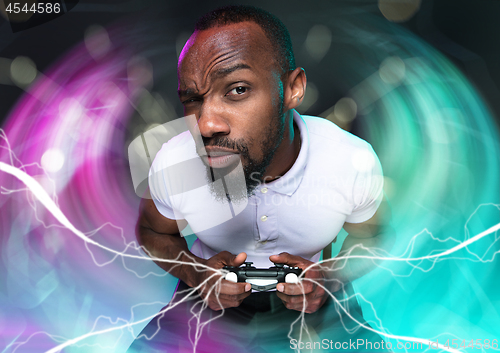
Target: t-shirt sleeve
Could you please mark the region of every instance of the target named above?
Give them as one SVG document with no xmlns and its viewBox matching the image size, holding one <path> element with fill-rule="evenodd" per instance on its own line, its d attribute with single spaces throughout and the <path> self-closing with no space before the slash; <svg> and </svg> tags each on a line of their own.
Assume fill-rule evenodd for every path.
<svg viewBox="0 0 500 353">
<path fill-rule="evenodd" d="M 179 219 L 176 215 L 173 209 L 171 200 L 167 190 L 167 172 L 165 160 L 162 160 L 162 154 L 160 150 L 153 162 L 149 172 L 149 176 L 148 180 L 151 197 L 156 207 L 160 213 L 167 218 L 174 220 Z"/>
<path fill-rule="evenodd" d="M 360 223 L 368 220 L 374 215 L 383 199 L 383 187 L 384 181 L 382 169 L 379 159 L 372 147 L 368 144 L 368 148 L 358 151 L 353 157 L 354 165 L 358 170 L 353 190 L 353 212 L 346 218 L 346 222 L 351 223 Z"/>
</svg>

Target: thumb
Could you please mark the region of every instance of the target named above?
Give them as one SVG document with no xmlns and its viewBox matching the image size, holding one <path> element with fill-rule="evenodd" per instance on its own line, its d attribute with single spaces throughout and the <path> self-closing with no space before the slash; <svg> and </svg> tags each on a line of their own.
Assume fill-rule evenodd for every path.
<svg viewBox="0 0 500 353">
<path fill-rule="evenodd" d="M 245 262 L 246 258 L 247 258 L 247 254 L 243 252 L 236 255 L 226 251 L 225 251 L 218 254 L 219 256 L 219 260 L 222 264 L 222 266 L 226 265 L 229 266 L 233 266 L 238 267 Z"/>
<path fill-rule="evenodd" d="M 230 266 L 234 266 L 238 267 L 242 265 L 245 261 L 247 258 L 247 254 L 243 252 L 241 253 L 240 253 L 233 258 L 230 264 Z"/>
<path fill-rule="evenodd" d="M 272 262 L 277 263 L 285 264 L 291 266 L 295 266 L 299 263 L 301 258 L 296 256 L 291 255 L 287 252 L 283 252 L 278 255 L 271 255 L 269 258 Z"/>
</svg>

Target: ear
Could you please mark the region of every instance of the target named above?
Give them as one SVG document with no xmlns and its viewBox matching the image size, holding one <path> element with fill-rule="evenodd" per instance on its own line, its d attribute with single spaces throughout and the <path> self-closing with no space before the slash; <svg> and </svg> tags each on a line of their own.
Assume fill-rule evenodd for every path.
<svg viewBox="0 0 500 353">
<path fill-rule="evenodd" d="M 306 89 L 307 80 L 304 68 L 299 67 L 294 70 L 289 72 L 285 82 L 284 83 L 284 110 L 287 111 L 291 109 L 295 109 L 297 107 L 301 104 L 304 98 Z"/>
</svg>

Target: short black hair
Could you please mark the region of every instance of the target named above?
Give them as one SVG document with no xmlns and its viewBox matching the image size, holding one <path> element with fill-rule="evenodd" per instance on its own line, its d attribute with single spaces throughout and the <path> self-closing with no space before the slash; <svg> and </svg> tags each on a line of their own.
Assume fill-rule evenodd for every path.
<svg viewBox="0 0 500 353">
<path fill-rule="evenodd" d="M 239 5 L 232 5 L 218 8 L 206 14 L 199 18 L 195 25 L 195 31 L 200 31 L 216 27 L 243 22 L 250 21 L 259 25 L 263 30 L 266 36 L 270 41 L 277 54 L 277 62 L 283 73 L 287 72 L 295 69 L 295 62 L 290 35 L 286 27 L 277 17 L 266 11 L 253 6 Z"/>
</svg>

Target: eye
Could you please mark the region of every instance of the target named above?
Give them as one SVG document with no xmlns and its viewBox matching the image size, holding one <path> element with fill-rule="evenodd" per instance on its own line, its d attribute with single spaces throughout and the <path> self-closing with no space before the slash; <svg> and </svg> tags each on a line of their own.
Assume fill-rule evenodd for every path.
<svg viewBox="0 0 500 353">
<path fill-rule="evenodd" d="M 184 105 L 192 103 L 199 101 L 199 99 L 195 98 L 189 98 L 191 99 L 187 99 L 181 102 Z"/>
<path fill-rule="evenodd" d="M 243 86 L 239 86 L 229 91 L 226 95 L 232 96 L 241 95 L 247 92 L 248 88 Z"/>
</svg>

